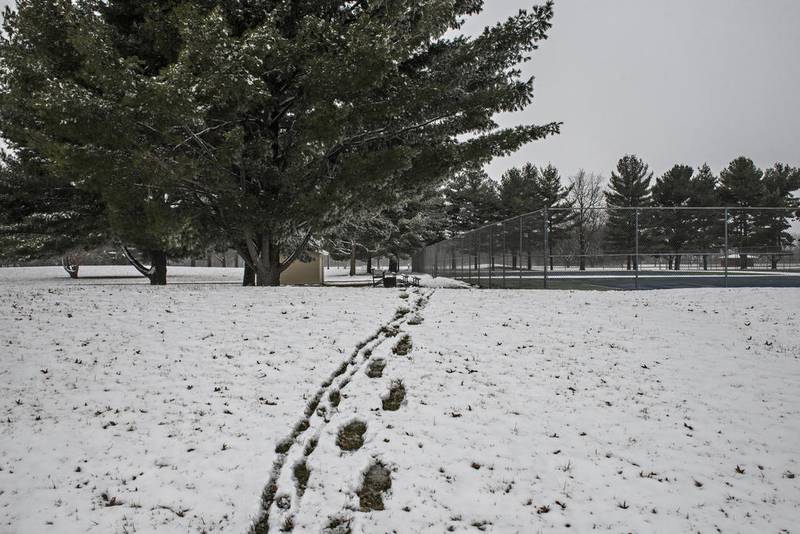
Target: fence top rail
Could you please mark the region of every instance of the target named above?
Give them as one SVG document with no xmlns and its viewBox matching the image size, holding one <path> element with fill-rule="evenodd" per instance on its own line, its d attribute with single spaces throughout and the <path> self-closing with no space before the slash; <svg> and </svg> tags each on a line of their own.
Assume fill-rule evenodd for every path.
<svg viewBox="0 0 800 534">
<path fill-rule="evenodd" d="M 635 206 L 627 207 L 621 206 L 607 205 L 605 206 L 573 207 L 553 207 L 543 208 L 499 221 L 486 224 L 476 228 L 458 233 L 450 238 L 427 246 L 434 246 L 451 241 L 467 238 L 483 230 L 493 228 L 534 215 L 544 214 L 545 210 L 550 211 L 611 211 L 615 210 L 624 211 L 724 211 L 783 211 L 800 218 L 800 206 L 787 206 L 783 207 L 769 206 L 645 206 Z"/>
<path fill-rule="evenodd" d="M 569 211 L 592 210 L 649 210 L 672 211 L 676 210 L 697 211 L 701 210 L 720 211 L 728 210 L 731 211 L 763 211 L 768 210 L 794 212 L 800 209 L 800 206 L 779 207 L 769 206 L 760 207 L 758 206 L 629 206 L 631 207 L 607 205 L 609 206 L 598 206 L 578 208 L 574 207 L 556 207 L 548 208 L 549 211 Z"/>
</svg>

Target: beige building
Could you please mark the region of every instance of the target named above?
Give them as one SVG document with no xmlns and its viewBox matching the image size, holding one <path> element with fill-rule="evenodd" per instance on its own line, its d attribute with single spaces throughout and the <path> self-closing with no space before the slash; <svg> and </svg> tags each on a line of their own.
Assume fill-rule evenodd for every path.
<svg viewBox="0 0 800 534">
<path fill-rule="evenodd" d="M 285 270 L 280 276 L 281 285 L 320 285 L 324 284 L 324 254 L 312 251 L 308 251 L 304 253 Z"/>
</svg>

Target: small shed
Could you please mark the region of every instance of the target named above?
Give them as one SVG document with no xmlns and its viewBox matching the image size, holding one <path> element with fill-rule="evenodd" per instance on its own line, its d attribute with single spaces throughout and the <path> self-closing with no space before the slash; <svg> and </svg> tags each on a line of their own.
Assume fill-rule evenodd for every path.
<svg viewBox="0 0 800 534">
<path fill-rule="evenodd" d="M 280 276 L 281 285 L 324 285 L 324 253 L 313 251 L 306 251 L 299 256 Z"/>
</svg>

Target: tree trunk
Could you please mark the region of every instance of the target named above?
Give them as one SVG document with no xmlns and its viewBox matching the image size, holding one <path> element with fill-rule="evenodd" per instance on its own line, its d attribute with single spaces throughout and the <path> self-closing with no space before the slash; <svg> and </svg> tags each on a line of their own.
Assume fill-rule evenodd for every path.
<svg viewBox="0 0 800 534">
<path fill-rule="evenodd" d="M 193 257 L 190 262 L 190 266 L 193 267 L 197 266 L 196 265 L 196 261 Z"/>
<path fill-rule="evenodd" d="M 373 270 L 372 263 L 372 258 L 373 257 L 369 256 L 367 258 L 367 272 L 368 274 L 372 274 Z"/>
<path fill-rule="evenodd" d="M 356 276 L 356 245 L 354 241 L 351 244 L 350 267 L 349 276 Z"/>
<path fill-rule="evenodd" d="M 527 258 L 527 269 L 528 271 L 532 270 L 532 254 L 530 253 L 528 253 Z"/>
<path fill-rule="evenodd" d="M 280 260 L 280 247 L 266 235 L 262 237 L 261 253 L 256 264 L 256 285 L 261 287 L 272 286 L 280 286 L 280 277 L 282 270 L 282 263 Z"/>
<path fill-rule="evenodd" d="M 311 235 L 310 230 L 298 246 L 285 260 L 281 261 L 280 245 L 275 242 L 268 233 L 251 233 L 245 234 L 244 239 L 238 246 L 246 264 L 250 265 L 255 270 L 255 286 L 280 286 L 280 279 L 282 271 L 295 260 L 306 248 Z M 245 283 L 248 276 L 252 276 L 245 273 Z"/>
<path fill-rule="evenodd" d="M 778 267 L 779 257 L 774 255 L 772 256 L 771 257 L 771 270 L 776 271 L 777 271 Z"/>
<path fill-rule="evenodd" d="M 703 270 L 706 271 L 708 270 L 708 255 L 704 255 L 702 256 L 703 262 Z"/>
<path fill-rule="evenodd" d="M 209 254 L 207 256 L 207 267 L 212 267 L 212 256 L 213 255 Z"/>
<path fill-rule="evenodd" d="M 668 263 L 668 270 L 672 271 L 673 269 L 674 264 L 673 260 L 673 256 L 669 256 L 667 257 Z"/>
<path fill-rule="evenodd" d="M 389 271 L 393 273 L 397 273 L 399 269 L 398 262 L 398 257 L 395 255 L 390 255 L 389 258 Z"/>
<path fill-rule="evenodd" d="M 680 271 L 681 269 L 681 255 L 679 254 L 675 256 L 675 271 Z"/>
<path fill-rule="evenodd" d="M 78 279 L 79 265 L 75 259 L 64 256 L 62 259 L 62 265 L 64 269 L 72 279 Z"/>
<path fill-rule="evenodd" d="M 250 287 L 255 286 L 256 282 L 256 271 L 248 264 L 250 263 L 245 262 L 244 269 L 243 280 L 242 285 L 245 287 Z"/>
<path fill-rule="evenodd" d="M 515 270 L 517 269 L 517 255 L 512 255 L 512 269 Z"/>
<path fill-rule="evenodd" d="M 739 269 L 742 270 L 747 270 L 748 266 L 748 255 L 746 254 L 740 254 L 740 262 Z"/>
<path fill-rule="evenodd" d="M 630 271 L 631 269 L 631 257 L 629 254 L 626 258 L 626 270 Z"/>
<path fill-rule="evenodd" d="M 151 261 L 151 269 L 152 273 L 149 277 L 151 285 L 167 285 L 167 259 L 166 252 L 162 250 L 151 250 L 149 254 Z"/>
<path fill-rule="evenodd" d="M 579 252 L 580 256 L 579 265 L 579 271 L 586 271 L 586 240 L 585 235 L 582 224 L 578 228 L 579 240 Z"/>
<path fill-rule="evenodd" d="M 149 268 L 145 266 L 131 254 L 127 247 L 122 246 L 122 250 L 126 258 L 136 270 L 149 279 L 151 285 L 166 285 L 167 267 L 167 259 L 166 252 L 162 250 L 150 250 L 148 253 L 152 264 Z"/>
</svg>

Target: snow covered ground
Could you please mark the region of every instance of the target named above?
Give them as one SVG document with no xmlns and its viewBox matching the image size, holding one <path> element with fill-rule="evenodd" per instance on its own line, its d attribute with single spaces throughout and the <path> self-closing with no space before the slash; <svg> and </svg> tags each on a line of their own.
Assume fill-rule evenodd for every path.
<svg viewBox="0 0 800 534">
<path fill-rule="evenodd" d="M 151 288 L 126 279 L 65 280 L 29 270 L 0 270 L 0 406 L 0 532 L 246 532 L 251 520 L 276 531 L 345 533 L 420 532 L 795 532 L 800 517 L 800 289 L 707 289 L 635 292 L 599 292 L 335 288 L 242 288 L 232 285 L 201 283 Z M 201 269 L 178 272 L 186 282 L 228 281 L 225 274 Z"/>
<path fill-rule="evenodd" d="M 99 278 L 69 280 L 59 268 L 0 269 L 0 496 L 0 532 L 28 533 L 47 532 L 244 532 L 258 512 L 260 496 L 274 461 L 276 443 L 287 436 L 315 390 L 348 357 L 354 346 L 391 318 L 402 301 L 395 292 L 361 289 L 286 288 L 263 290 L 221 284 L 177 285 L 151 289 L 144 278 L 120 279 L 126 268 L 84 268 L 80 274 Z M 170 281 L 226 281 L 224 269 L 175 269 Z"/>
</svg>

